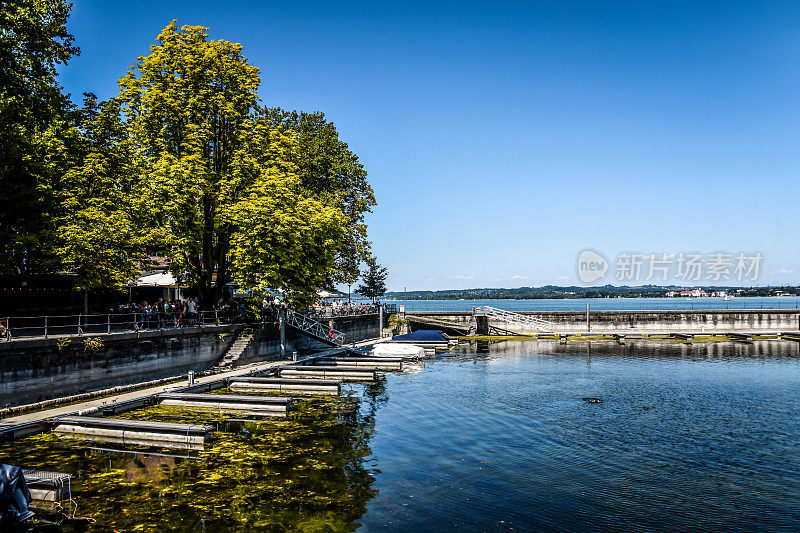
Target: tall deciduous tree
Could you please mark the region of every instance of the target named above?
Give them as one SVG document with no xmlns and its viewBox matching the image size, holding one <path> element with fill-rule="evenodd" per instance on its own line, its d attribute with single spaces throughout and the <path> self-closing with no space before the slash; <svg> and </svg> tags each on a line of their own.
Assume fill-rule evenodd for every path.
<svg viewBox="0 0 800 533">
<path fill-rule="evenodd" d="M 1 0 L 0 5 L 0 192 L 0 273 L 17 274 L 57 269 L 57 261 L 54 253 L 55 221 L 59 205 L 55 183 L 69 163 L 71 152 L 69 145 L 75 138 L 71 104 L 56 80 L 56 65 L 65 63 L 79 51 L 66 28 L 70 7 L 64 0 Z"/>
<path fill-rule="evenodd" d="M 303 176 L 310 156 L 303 149 L 304 136 L 287 121 L 271 122 L 256 108 L 259 70 L 248 63 L 239 44 L 209 39 L 206 27 L 192 26 L 177 27 L 174 21 L 160 33 L 149 54 L 140 58 L 120 81 L 121 90 L 113 105 L 118 105 L 122 135 L 116 144 L 118 159 L 92 153 L 71 177 L 70 188 L 82 183 L 103 183 L 116 189 L 99 203 L 85 201 L 81 210 L 73 199 L 69 207 L 85 217 L 79 225 L 98 221 L 106 233 L 123 235 L 134 219 L 145 237 L 130 242 L 170 257 L 173 270 L 195 288 L 204 307 L 215 303 L 231 280 L 248 287 L 264 285 L 285 290 L 297 302 L 306 302 L 336 273 L 336 259 L 354 234 L 363 243 L 367 238 L 362 214 L 375 201 L 357 157 L 336 144 L 335 134 L 319 146 L 335 154 L 324 156 L 343 168 L 350 163 L 355 174 L 337 186 L 312 186 Z M 134 257 L 133 250 L 119 249 L 103 261 Z M 119 216 L 112 206 L 122 205 L 134 216 Z M 79 245 L 77 228 L 64 235 Z M 123 269 L 94 273 L 110 278 Z M 359 187 L 363 191 L 347 197 L 347 187 Z M 109 122 L 101 111 L 96 118 Z M 113 173 L 107 165 L 118 162 Z M 328 122 L 324 130 L 336 132 Z M 73 247 L 67 255 L 81 251 Z M 343 171 L 328 177 L 348 174 Z"/>
<path fill-rule="evenodd" d="M 173 268 L 197 289 L 202 304 L 207 306 L 216 302 L 231 277 L 230 252 L 231 236 L 235 230 L 228 212 L 259 174 L 258 159 L 251 146 L 254 125 L 251 113 L 257 101 L 257 90 L 260 82 L 258 69 L 247 62 L 240 44 L 209 39 L 206 28 L 198 26 L 177 27 L 173 20 L 158 36 L 148 55 L 140 58 L 120 81 L 121 91 L 119 97 L 140 179 L 137 188 L 141 211 L 148 216 L 152 240 L 172 261 Z"/>
<path fill-rule="evenodd" d="M 371 298 L 374 304 L 376 298 L 379 298 L 385 294 L 387 289 L 385 282 L 388 276 L 388 269 L 379 265 L 374 257 L 370 257 L 367 262 L 367 268 L 362 275 L 362 283 L 357 287 L 356 291 L 363 296 Z"/>
<path fill-rule="evenodd" d="M 328 284 L 342 283 L 353 284 L 359 275 L 358 265 L 369 259 L 369 245 L 364 217 L 376 203 L 374 193 L 367 180 L 367 173 L 357 156 L 339 136 L 334 124 L 326 119 L 324 114 L 319 112 L 310 113 L 293 111 L 288 112 L 278 108 L 258 108 L 256 118 L 270 128 L 288 128 L 298 133 L 299 173 L 303 188 L 310 194 L 323 200 L 326 204 L 338 207 L 348 218 L 348 228 L 336 256 L 335 267 L 330 273 Z"/>
</svg>

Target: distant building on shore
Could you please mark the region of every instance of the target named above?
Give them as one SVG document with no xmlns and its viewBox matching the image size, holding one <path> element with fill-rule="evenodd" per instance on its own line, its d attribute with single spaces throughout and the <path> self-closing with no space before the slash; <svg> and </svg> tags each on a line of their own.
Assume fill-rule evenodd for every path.
<svg viewBox="0 0 800 533">
<path fill-rule="evenodd" d="M 678 291 L 669 291 L 664 295 L 667 297 L 688 297 L 693 298 L 708 297 L 709 293 L 702 289 L 696 288 L 698 289 L 690 289 Z"/>
</svg>

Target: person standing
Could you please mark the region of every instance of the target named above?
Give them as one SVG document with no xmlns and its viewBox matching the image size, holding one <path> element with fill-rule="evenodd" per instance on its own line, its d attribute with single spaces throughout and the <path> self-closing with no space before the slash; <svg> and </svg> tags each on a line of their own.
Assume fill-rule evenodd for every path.
<svg viewBox="0 0 800 533">
<path fill-rule="evenodd" d="M 197 311 L 197 306 L 193 298 L 190 297 L 186 305 L 187 317 L 190 326 L 193 324 L 195 320 Z"/>
</svg>

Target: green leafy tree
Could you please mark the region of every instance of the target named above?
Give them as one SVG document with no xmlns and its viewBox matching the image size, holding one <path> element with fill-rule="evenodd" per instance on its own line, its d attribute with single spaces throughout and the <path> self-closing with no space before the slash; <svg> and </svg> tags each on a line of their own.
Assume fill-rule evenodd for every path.
<svg viewBox="0 0 800 533">
<path fill-rule="evenodd" d="M 174 20 L 160 33 L 149 54 L 140 58 L 120 81 L 120 95 L 113 100 L 124 134 L 113 144 L 123 156 L 101 157 L 100 162 L 116 164 L 115 172 L 81 170 L 93 181 L 99 176 L 107 176 L 121 196 L 109 190 L 100 207 L 85 201 L 87 221 L 100 221 L 105 229 L 121 235 L 130 227 L 133 217 L 120 217 L 110 209 L 117 204 L 133 213 L 144 236 L 129 243 L 169 257 L 174 271 L 196 290 L 203 307 L 219 300 L 227 283 L 234 281 L 248 288 L 263 285 L 282 289 L 298 302 L 309 302 L 316 288 L 325 284 L 336 270 L 336 260 L 352 232 L 366 233 L 361 220 L 345 211 L 348 202 L 337 200 L 335 194 L 311 188 L 303 181 L 303 136 L 287 123 L 271 123 L 257 110 L 259 70 L 248 63 L 239 44 L 209 38 L 206 27 L 192 26 L 178 28 Z M 114 259 L 134 257 L 134 250 L 116 249 Z M 117 268 L 103 274 L 109 279 L 123 272 Z M 99 111 L 97 118 L 114 124 Z M 112 219 L 118 224 L 108 230 Z"/>
<path fill-rule="evenodd" d="M 317 199 L 303 195 L 296 162 L 297 154 L 297 135 L 291 131 L 271 130 L 270 135 L 270 158 L 259 176 L 230 210 L 232 226 L 236 229 L 232 235 L 231 252 L 235 280 L 244 287 L 266 286 L 283 289 L 289 298 L 299 305 L 306 305 L 314 299 L 317 288 L 323 285 L 329 272 L 333 269 L 336 252 L 346 229 L 347 218 L 340 210 Z"/>
<path fill-rule="evenodd" d="M 209 39 L 206 28 L 198 26 L 177 27 L 173 20 L 159 35 L 149 54 L 140 58 L 120 81 L 121 90 L 119 99 L 138 178 L 136 193 L 140 212 L 144 214 L 154 248 L 171 258 L 174 270 L 196 289 L 202 305 L 207 306 L 216 302 L 227 283 L 231 281 L 230 244 L 234 229 L 229 211 L 260 174 L 258 158 L 250 143 L 255 132 L 251 114 L 257 100 L 256 92 L 260 83 L 258 69 L 248 64 L 240 44 Z"/>
<path fill-rule="evenodd" d="M 370 247 L 367 237 L 367 228 L 363 218 L 376 203 L 374 193 L 367 180 L 367 173 L 357 156 L 339 136 L 334 124 L 326 119 L 324 113 L 288 112 L 278 108 L 258 108 L 256 118 L 271 129 L 287 128 L 297 132 L 299 157 L 298 162 L 302 186 L 307 193 L 321 199 L 328 204 L 338 207 L 348 219 L 348 226 L 335 260 L 335 267 L 330 273 L 327 285 L 338 283 L 352 284 L 358 279 L 360 262 L 368 260 Z"/>
<path fill-rule="evenodd" d="M 84 291 L 84 308 L 88 306 L 88 290 L 118 287 L 137 276 L 145 260 L 146 233 L 142 232 L 132 195 L 133 181 L 129 170 L 130 160 L 125 149 L 124 130 L 119 120 L 119 104 L 114 100 L 98 105 L 95 95 L 87 94 L 84 101 L 81 141 L 78 146 L 82 156 L 79 164 L 67 171 L 61 180 L 60 199 L 61 214 L 57 231 L 59 245 L 57 252 L 65 267 L 76 276 L 75 287 Z"/>
<path fill-rule="evenodd" d="M 71 162 L 72 152 L 71 144 L 76 138 L 73 107 L 57 82 L 56 65 L 65 63 L 79 52 L 65 26 L 71 5 L 61 0 L 2 0 L 0 4 L 0 191 L 0 273 L 17 274 L 56 270 L 58 265 L 54 251 L 55 223 L 59 207 L 57 180 Z"/>
<path fill-rule="evenodd" d="M 374 257 L 370 257 L 367 262 L 367 268 L 362 275 L 362 284 L 355 290 L 360 294 L 366 297 L 371 298 L 374 304 L 376 298 L 379 298 L 385 294 L 387 289 L 385 282 L 388 276 L 388 272 L 386 268 L 379 265 Z"/>
</svg>

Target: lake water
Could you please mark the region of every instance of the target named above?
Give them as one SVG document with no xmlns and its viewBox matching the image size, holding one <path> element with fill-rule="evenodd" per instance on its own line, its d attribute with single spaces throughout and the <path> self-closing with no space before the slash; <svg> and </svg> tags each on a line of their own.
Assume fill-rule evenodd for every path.
<svg viewBox="0 0 800 533">
<path fill-rule="evenodd" d="M 144 523 L 145 530 L 214 531 L 443 531 L 799 531 L 800 523 L 800 343 L 779 340 L 744 343 L 598 342 L 507 341 L 459 344 L 451 354 L 429 358 L 417 372 L 389 376 L 377 386 L 349 386 L 349 401 L 308 403 L 290 420 L 226 424 L 216 443 L 186 460 L 186 452 L 163 450 L 169 457 L 88 449 L 83 444 L 45 435 L 0 447 L 1 461 L 78 473 L 73 485 L 79 516 L 90 515 L 99 521 L 90 531 L 129 530 Z M 125 417 L 198 422 L 198 415 L 164 407 L 130 412 Z"/>
<path fill-rule="evenodd" d="M 725 301 L 721 298 L 579 298 L 575 299 L 475 300 L 389 300 L 385 302 L 406 306 L 406 312 L 426 312 L 471 311 L 478 306 L 490 306 L 510 311 L 585 311 L 588 303 L 591 310 L 597 311 L 642 310 L 717 310 L 800 309 L 800 297 L 741 297 Z"/>
</svg>

